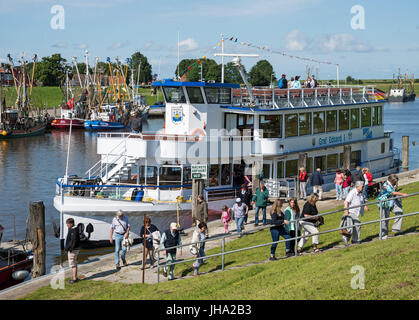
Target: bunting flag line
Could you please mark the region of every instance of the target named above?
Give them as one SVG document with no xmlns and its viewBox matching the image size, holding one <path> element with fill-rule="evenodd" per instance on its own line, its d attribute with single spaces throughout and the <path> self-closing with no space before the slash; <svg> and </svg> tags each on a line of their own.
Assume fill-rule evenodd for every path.
<svg viewBox="0 0 419 320">
<path fill-rule="evenodd" d="M 192 67 L 197 67 L 195 66 L 201 65 L 202 61 L 201 59 L 206 60 L 206 56 L 204 56 L 201 58 L 196 59 L 196 61 L 190 65 L 179 74 L 179 77 L 183 76 L 184 74 L 192 69 Z"/>
<path fill-rule="evenodd" d="M 239 44 L 243 46 L 246 46 L 261 50 L 266 51 L 288 57 L 292 59 L 294 58 L 299 60 L 318 63 L 323 64 L 334 65 L 338 65 L 338 64 L 327 61 L 315 59 L 313 58 L 302 57 L 294 55 L 289 54 L 283 51 L 279 51 L 270 49 L 268 46 L 265 46 L 261 47 L 251 43 L 242 41 L 238 42 L 238 38 L 237 38 L 233 36 L 229 36 L 231 37 L 226 37 L 222 39 L 222 43 L 224 40 L 228 40 L 237 44 Z M 221 46 L 221 43 L 218 43 L 213 49 L 217 49 L 217 46 Z"/>
</svg>

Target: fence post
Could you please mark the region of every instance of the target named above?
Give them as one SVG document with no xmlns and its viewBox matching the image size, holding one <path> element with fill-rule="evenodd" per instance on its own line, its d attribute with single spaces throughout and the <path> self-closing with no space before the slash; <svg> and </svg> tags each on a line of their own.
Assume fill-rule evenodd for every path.
<svg viewBox="0 0 419 320">
<path fill-rule="evenodd" d="M 160 276 L 160 251 L 158 248 L 157 255 L 158 255 L 157 260 L 157 278 L 159 284 Z"/>
<path fill-rule="evenodd" d="M 297 236 L 298 238 L 299 224 L 299 219 L 297 216 L 295 224 L 295 236 L 293 237 L 297 238 L 295 240 L 295 249 L 294 247 L 295 253 L 294 251 L 295 256 L 298 256 L 298 241 Z"/>
<path fill-rule="evenodd" d="M 222 271 L 224 271 L 225 255 L 224 256 L 225 246 L 225 237 L 223 237 L 222 242 Z"/>
<path fill-rule="evenodd" d="M 382 240 L 382 215 L 383 217 L 382 213 L 383 209 L 382 211 L 382 200 L 380 200 L 379 205 L 379 212 L 380 218 L 379 229 L 380 227 L 379 232 L 379 240 Z"/>
</svg>

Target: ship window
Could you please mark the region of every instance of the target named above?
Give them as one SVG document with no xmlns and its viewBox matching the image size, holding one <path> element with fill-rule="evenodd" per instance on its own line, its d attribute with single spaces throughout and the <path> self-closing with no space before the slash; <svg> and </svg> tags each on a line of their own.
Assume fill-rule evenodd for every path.
<svg viewBox="0 0 419 320">
<path fill-rule="evenodd" d="M 191 169 L 191 167 L 184 167 L 183 170 L 183 184 L 186 185 L 192 184 Z"/>
<path fill-rule="evenodd" d="M 313 119 L 314 129 L 313 127 L 314 134 L 323 133 L 325 132 L 325 112 L 314 112 L 313 115 Z"/>
<path fill-rule="evenodd" d="M 359 165 L 360 167 L 361 163 L 361 151 L 353 151 L 351 154 L 351 168 L 354 168 Z"/>
<path fill-rule="evenodd" d="M 288 114 L 286 115 L 285 116 L 285 137 L 293 137 L 298 135 L 298 115 L 296 114 Z"/>
<path fill-rule="evenodd" d="M 263 138 L 282 138 L 282 116 L 280 115 L 261 115 L 259 119 L 259 128 L 264 131 L 263 132 Z"/>
<path fill-rule="evenodd" d="M 302 113 L 300 114 L 299 115 L 299 135 L 311 135 L 311 113 Z"/>
<path fill-rule="evenodd" d="M 342 168 L 343 168 L 344 157 L 344 153 L 339 153 L 339 167 Z"/>
<path fill-rule="evenodd" d="M 231 89 L 229 88 L 217 88 L 205 87 L 204 89 L 206 96 L 208 105 L 209 104 L 231 104 Z"/>
<path fill-rule="evenodd" d="M 381 125 L 382 123 L 381 115 L 382 111 L 381 106 L 376 106 L 372 108 L 371 107 L 372 114 L 373 126 Z"/>
<path fill-rule="evenodd" d="M 327 156 L 327 171 L 330 172 L 334 172 L 338 166 L 338 154 L 330 154 L 328 155 Z"/>
<path fill-rule="evenodd" d="M 336 131 L 337 129 L 337 111 L 335 110 L 331 110 L 333 111 L 327 111 L 326 114 L 326 126 L 327 132 Z"/>
<path fill-rule="evenodd" d="M 210 165 L 210 169 L 209 184 L 210 187 L 214 186 L 218 186 L 219 184 L 219 165 L 217 164 L 213 164 L 215 165 Z"/>
<path fill-rule="evenodd" d="M 186 103 L 186 99 L 182 87 L 163 87 L 163 91 L 165 96 L 166 101 L 169 103 Z"/>
<path fill-rule="evenodd" d="M 349 110 L 339 110 L 339 130 L 349 130 Z"/>
<path fill-rule="evenodd" d="M 355 108 L 357 109 L 351 109 L 351 129 L 359 128 L 359 108 Z"/>
<path fill-rule="evenodd" d="M 278 161 L 277 164 L 277 178 L 279 179 L 284 178 L 284 162 L 282 161 Z"/>
<path fill-rule="evenodd" d="M 221 185 L 230 185 L 231 183 L 231 165 L 229 164 L 222 164 L 221 171 L 222 172 L 221 179 Z"/>
<path fill-rule="evenodd" d="M 292 160 L 286 161 L 286 174 L 285 172 L 286 177 L 290 177 L 297 176 L 298 174 L 298 159 L 294 160 Z"/>
<path fill-rule="evenodd" d="M 384 154 L 385 152 L 385 142 L 381 143 L 381 153 Z"/>
<path fill-rule="evenodd" d="M 371 126 L 371 108 L 369 107 L 363 107 L 365 108 L 361 108 L 361 126 L 363 127 L 367 127 Z"/>
<path fill-rule="evenodd" d="M 264 180 L 265 179 L 269 179 L 271 178 L 270 173 L 271 168 L 271 164 L 267 163 L 264 163 L 263 166 L 262 171 Z"/>
<path fill-rule="evenodd" d="M 151 185 L 156 185 L 157 183 L 157 176 L 158 170 L 157 172 L 157 167 L 153 166 L 149 166 L 145 167 L 146 166 L 140 166 L 140 184 Z"/>
<path fill-rule="evenodd" d="M 313 171 L 313 159 L 312 157 L 308 157 L 307 159 L 306 166 L 307 166 L 306 168 L 306 172 L 310 173 L 311 172 Z"/>
<path fill-rule="evenodd" d="M 383 123 L 383 115 L 382 108 L 383 108 L 382 106 L 378 106 L 378 125 L 382 125 Z"/>
<path fill-rule="evenodd" d="M 203 104 L 204 102 L 202 94 L 201 89 L 200 87 L 186 87 L 186 88 L 190 103 Z"/>
<path fill-rule="evenodd" d="M 161 166 L 159 172 L 159 181 L 160 185 L 177 185 L 181 184 L 181 167 L 165 166 Z"/>
<path fill-rule="evenodd" d="M 251 129 L 250 134 L 245 134 L 251 136 L 252 134 L 254 120 L 252 115 L 239 114 L 237 118 L 237 129 L 239 129 L 242 133 L 244 136 L 246 131 L 247 133 L 249 129 L 250 131 Z"/>
<path fill-rule="evenodd" d="M 326 157 L 325 155 L 323 156 L 319 156 L 314 158 L 314 165 L 313 172 L 319 168 L 320 168 L 322 172 L 325 172 L 326 168 Z"/>
</svg>

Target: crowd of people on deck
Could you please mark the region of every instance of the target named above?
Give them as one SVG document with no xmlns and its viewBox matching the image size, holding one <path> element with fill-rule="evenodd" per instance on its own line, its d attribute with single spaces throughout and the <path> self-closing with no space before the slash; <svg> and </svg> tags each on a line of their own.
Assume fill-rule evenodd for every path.
<svg viewBox="0 0 419 320">
<path fill-rule="evenodd" d="M 314 75 L 312 75 L 311 79 L 309 76 L 303 84 L 301 84 L 300 77 L 299 75 L 293 77 L 288 81 L 285 74 L 282 74 L 282 76 L 279 80 L 278 84 L 278 88 L 283 89 L 293 89 L 310 88 L 314 88 L 318 87 L 318 82 Z"/>
<path fill-rule="evenodd" d="M 259 212 L 262 211 L 262 226 L 269 227 L 272 240 L 269 260 L 276 260 L 276 250 L 281 236 L 285 241 L 285 256 L 291 256 L 296 254 L 301 255 L 305 244 L 311 236 L 312 240 L 313 253 L 319 253 L 319 228 L 324 222 L 323 216 L 318 213 L 317 202 L 322 199 L 324 181 L 319 167 L 309 176 L 303 167 L 299 171 L 298 179 L 300 200 L 306 200 L 301 210 L 296 197 L 291 197 L 283 210 L 285 202 L 280 199 L 275 199 L 270 210 L 270 220 L 267 219 L 266 210 L 269 204 L 269 192 L 261 178 L 259 186 L 253 195 L 251 181 L 244 180 L 234 204 L 231 208 L 223 206 L 221 214 L 221 220 L 226 234 L 230 233 L 228 224 L 234 220 L 239 238 L 244 235 L 245 226 L 248 222 L 249 209 L 255 208 L 255 215 L 254 226 L 259 226 Z M 357 244 L 361 242 L 361 219 L 368 208 L 367 204 L 369 191 L 373 184 L 373 178 L 368 169 L 357 166 L 355 171 L 337 169 L 334 181 L 336 188 L 336 200 L 343 200 L 345 209 L 339 226 L 343 242 L 346 247 L 352 238 L 352 244 Z M 155 268 L 157 248 L 166 255 L 166 263 L 163 268 L 163 275 L 170 280 L 175 279 L 174 272 L 175 267 L 174 263 L 182 254 L 182 244 L 181 235 L 178 224 L 174 222 L 170 223 L 169 228 L 161 233 L 157 227 L 152 224 L 150 217 L 146 217 L 140 231 L 140 240 L 144 247 L 146 258 L 148 257 L 150 268 Z M 199 269 L 206 260 L 205 253 L 205 244 L 208 237 L 208 206 L 202 194 L 197 197 L 196 209 L 192 216 L 192 221 L 194 229 L 190 246 L 190 253 L 196 260 L 191 266 L 195 276 L 199 276 Z M 382 185 L 377 200 L 382 202 L 382 218 L 389 218 L 391 211 L 397 216 L 392 226 L 392 232 L 396 234 L 402 231 L 402 216 L 403 212 L 401 199 L 391 199 L 398 196 L 406 197 L 408 195 L 398 191 L 398 176 L 392 173 Z M 126 253 L 132 242 L 130 235 L 131 226 L 126 215 L 122 211 L 118 211 L 112 222 L 110 232 L 110 244 L 115 243 L 115 264 L 117 270 L 121 269 L 120 260 L 123 266 L 127 266 Z M 77 258 L 80 247 L 80 239 L 73 219 L 69 218 L 66 222 L 68 229 L 65 249 L 68 253 L 69 264 L 72 269 L 72 277 L 69 283 L 77 283 Z M 382 239 L 388 238 L 389 220 L 381 221 L 381 229 Z M 313 193 L 307 196 L 307 183 L 311 183 Z M 148 261 L 143 261 L 144 266 Z M 293 239 L 298 236 L 299 240 Z"/>
</svg>

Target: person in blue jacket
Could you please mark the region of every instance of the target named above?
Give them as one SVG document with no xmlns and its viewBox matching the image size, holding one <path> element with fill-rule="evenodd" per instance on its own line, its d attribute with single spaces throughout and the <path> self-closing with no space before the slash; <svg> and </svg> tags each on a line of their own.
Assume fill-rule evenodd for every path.
<svg viewBox="0 0 419 320">
<path fill-rule="evenodd" d="M 315 172 L 314 171 L 312 175 L 310 178 L 310 182 L 313 188 L 313 193 L 315 193 L 319 195 L 319 200 L 322 200 L 322 192 L 323 194 L 322 186 L 324 183 L 323 177 L 321 173 L 321 169 L 319 168 L 317 168 Z"/>
</svg>

